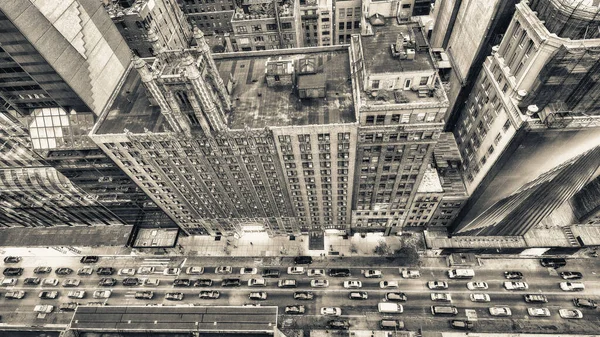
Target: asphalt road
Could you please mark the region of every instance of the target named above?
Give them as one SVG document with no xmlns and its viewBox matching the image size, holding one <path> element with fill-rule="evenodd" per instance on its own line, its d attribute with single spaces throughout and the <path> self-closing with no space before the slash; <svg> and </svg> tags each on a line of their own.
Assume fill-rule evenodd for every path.
<svg viewBox="0 0 600 337">
<path fill-rule="evenodd" d="M 25 257 L 20 264 L 5 264 L 5 267 L 23 267 L 25 270 L 17 285 L 6 290 L 26 290 L 26 297 L 20 300 L 4 299 L 5 290 L 0 290 L 0 311 L 3 323 L 27 325 L 67 324 L 73 315 L 69 312 L 58 312 L 58 305 L 67 302 L 76 302 L 81 305 L 102 300 L 92 299 L 92 293 L 99 289 L 111 289 L 113 294 L 105 302 L 110 305 L 240 305 L 255 303 L 265 306 L 278 306 L 285 326 L 296 328 L 324 327 L 331 318 L 320 315 L 320 307 L 333 306 L 342 308 L 342 318 L 349 320 L 353 327 L 359 329 L 378 329 L 378 321 L 384 317 L 393 317 L 404 321 L 408 329 L 450 330 L 448 323 L 450 318 L 432 316 L 430 309 L 431 305 L 449 305 L 442 302 L 433 302 L 430 297 L 431 292 L 451 293 L 452 304 L 459 309 L 458 318 L 465 318 L 465 309 L 475 309 L 478 321 L 476 331 L 485 332 L 501 331 L 514 332 L 543 331 L 573 333 L 592 333 L 600 331 L 600 317 L 597 310 L 583 309 L 584 318 L 580 320 L 568 320 L 560 318 L 557 311 L 561 308 L 575 308 L 571 300 L 575 297 L 591 298 L 600 302 L 600 278 L 578 265 L 560 270 L 583 271 L 586 288 L 584 292 L 570 293 L 561 291 L 558 284 L 563 281 L 554 270 L 541 267 L 523 272 L 530 289 L 523 291 L 507 291 L 502 285 L 506 280 L 503 275 L 504 270 L 497 270 L 492 266 L 474 267 L 476 275 L 473 280 L 449 280 L 446 273 L 448 268 L 423 268 L 419 279 L 403 279 L 397 267 L 376 268 L 384 273 L 382 279 L 369 279 L 362 276 L 363 268 L 351 268 L 351 277 L 309 277 L 305 275 L 286 275 L 287 265 L 267 267 L 279 270 L 282 276 L 278 279 L 267 279 L 267 287 L 247 287 L 247 279 L 260 276 L 262 268 L 258 267 L 258 275 L 239 275 L 241 267 L 256 267 L 252 265 L 233 265 L 232 275 L 220 275 L 215 273 L 216 265 L 209 266 L 201 265 L 201 257 L 189 258 L 102 258 L 99 263 L 87 265 L 95 267 L 136 268 L 143 266 L 154 266 L 156 271 L 151 275 L 135 275 L 140 278 L 156 278 L 161 281 L 158 287 L 143 286 L 131 287 L 123 286 L 121 281 L 125 276 L 112 275 L 120 282 L 115 287 L 98 287 L 98 280 L 103 277 L 95 274 L 87 276 L 76 275 L 77 269 L 85 266 L 73 258 L 45 260 Z M 402 314 L 381 314 L 377 312 L 377 304 L 384 301 L 385 292 L 400 291 L 406 293 L 408 300 L 402 304 L 404 309 Z M 56 278 L 61 281 L 66 278 L 77 278 L 81 280 L 80 286 L 75 288 L 31 286 L 22 285 L 25 277 Z M 178 278 L 213 279 L 213 286 L 207 288 L 173 287 L 173 279 Z M 206 268 L 203 275 L 193 275 L 166 276 L 161 273 L 165 267 L 180 267 L 184 270 L 190 266 L 202 266 Z M 55 312 L 39 319 L 32 311 L 35 305 L 40 303 L 55 305 Z M 492 317 L 488 311 L 489 306 L 509 306 L 514 314 L 510 317 Z M 546 294 L 550 302 L 543 304 L 524 303 L 523 294 Z M 527 307 L 546 307 L 551 311 L 551 317 L 528 317 Z M 285 306 L 303 304 L 307 310 L 304 315 L 291 316 L 283 314 Z M 445 290 L 428 290 L 426 283 L 432 280 L 447 281 L 450 287 Z M 300 290 L 313 291 L 315 298 L 309 301 L 294 300 L 293 293 Z M 469 291 L 466 284 L 470 281 L 483 281 L 488 283 L 489 290 Z M 280 279 L 297 279 L 297 288 L 278 289 L 276 282 Z M 53 300 L 44 300 L 37 298 L 41 290 L 58 290 L 60 296 Z M 487 293 L 492 300 L 488 303 L 472 302 L 468 296 L 472 293 Z M 199 299 L 198 293 L 207 289 L 220 291 L 219 299 Z M 223 278 L 240 278 L 243 284 L 239 287 L 222 287 L 220 283 Z M 181 302 L 164 300 L 164 293 L 176 291 L 184 293 L 185 297 Z M 267 301 L 251 301 L 248 296 L 251 291 L 265 291 L 268 295 Z M 152 290 L 155 297 L 150 300 L 134 299 L 135 291 Z M 350 300 L 347 295 L 352 291 L 366 291 L 369 295 L 367 300 Z M 328 288 L 312 288 L 309 281 L 315 278 L 330 280 Z M 399 281 L 399 289 L 380 289 L 379 284 L 380 280 Z M 360 280 L 363 288 L 353 290 L 344 288 L 342 283 L 347 280 Z M 73 290 L 84 290 L 88 293 L 84 299 L 68 299 L 67 293 Z M 69 267 L 76 270 L 71 276 L 59 276 L 53 272 L 58 267 Z M 32 270 L 37 266 L 53 266 L 52 273 L 35 275 Z"/>
</svg>

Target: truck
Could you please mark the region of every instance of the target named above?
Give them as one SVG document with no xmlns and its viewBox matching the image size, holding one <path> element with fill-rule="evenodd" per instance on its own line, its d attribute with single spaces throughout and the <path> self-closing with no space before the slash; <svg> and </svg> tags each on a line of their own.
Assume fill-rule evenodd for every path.
<svg viewBox="0 0 600 337">
<path fill-rule="evenodd" d="M 448 270 L 448 277 L 452 279 L 472 279 L 475 275 L 474 270 L 472 269 L 450 269 L 452 270 Z"/>
</svg>

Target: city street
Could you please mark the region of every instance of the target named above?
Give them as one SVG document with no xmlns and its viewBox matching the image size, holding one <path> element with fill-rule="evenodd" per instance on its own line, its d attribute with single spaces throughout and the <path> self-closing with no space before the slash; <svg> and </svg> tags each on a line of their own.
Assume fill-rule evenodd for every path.
<svg viewBox="0 0 600 337">
<path fill-rule="evenodd" d="M 351 275 L 346 277 L 287 275 L 287 267 L 294 265 L 283 260 L 279 265 L 261 266 L 263 261 L 256 260 L 245 265 L 232 264 L 232 274 L 215 274 L 215 267 L 228 265 L 229 258 L 222 258 L 223 264 L 206 265 L 207 260 L 200 257 L 177 258 L 161 257 L 103 257 L 95 264 L 81 264 L 76 257 L 65 257 L 62 261 L 53 257 L 52 262 L 26 257 L 18 264 L 5 265 L 5 267 L 21 267 L 25 269 L 17 285 L 4 290 L 22 290 L 27 293 L 24 299 L 7 299 L 2 296 L 0 313 L 5 324 L 33 325 L 56 324 L 67 324 L 72 316 L 71 312 L 59 312 L 58 307 L 61 303 L 76 302 L 82 305 L 92 302 L 102 302 L 108 305 L 234 305 L 257 304 L 264 306 L 278 306 L 282 321 L 286 328 L 324 328 L 331 317 L 320 315 L 320 308 L 333 306 L 342 308 L 342 318 L 348 320 L 354 329 L 378 329 L 379 321 L 384 317 L 393 317 L 404 321 L 407 329 L 449 330 L 449 318 L 432 316 L 430 305 L 454 305 L 459 311 L 458 318 L 466 318 L 465 309 L 474 309 L 477 317 L 476 331 L 535 331 L 552 330 L 556 332 L 587 333 L 600 330 L 600 319 L 596 310 L 582 308 L 583 320 L 568 320 L 559 317 L 558 310 L 562 308 L 575 308 L 572 299 L 578 297 L 600 300 L 600 280 L 594 273 L 597 266 L 585 269 L 583 261 L 571 260 L 567 266 L 560 269 L 584 272 L 585 291 L 571 293 L 560 290 L 559 283 L 563 281 L 554 269 L 549 269 L 539 266 L 526 269 L 512 268 L 524 272 L 524 281 L 529 284 L 529 289 L 524 291 L 510 291 L 503 289 L 504 271 L 491 263 L 475 267 L 475 277 L 471 280 L 450 280 L 447 275 L 448 268 L 443 266 L 420 268 L 421 278 L 411 279 L 402 278 L 399 267 L 377 267 L 382 273 L 382 278 L 365 278 L 363 272 L 369 266 L 357 266 L 351 259 L 347 259 Z M 122 268 L 155 267 L 152 275 L 134 275 L 141 279 L 151 278 L 160 280 L 159 286 L 124 286 L 121 281 L 127 276 L 100 276 L 95 273 L 89 276 L 77 275 L 77 270 L 83 266 Z M 380 314 L 377 310 L 377 303 L 385 301 L 384 297 L 387 292 L 404 292 L 408 300 L 402 303 L 404 312 L 400 314 Z M 25 277 L 56 278 L 61 281 L 66 278 L 76 278 L 81 280 L 81 285 L 73 288 L 23 285 Z M 279 270 L 280 278 L 266 278 L 266 287 L 250 287 L 246 284 L 250 278 L 260 278 L 261 271 L 267 268 Z M 210 287 L 174 287 L 172 281 L 177 278 L 184 279 L 210 279 L 214 284 Z M 36 318 L 32 308 L 37 304 L 51 304 L 57 308 L 45 318 Z M 509 307 L 512 311 L 512 317 L 492 317 L 487 308 L 500 305 Z M 550 309 L 551 317 L 528 317 L 527 307 L 544 307 Z M 549 303 L 524 303 L 523 294 L 545 294 Z M 284 308 L 290 305 L 305 305 L 305 315 L 285 315 Z M 452 302 L 433 302 L 430 297 L 432 292 L 449 293 L 452 297 Z M 487 293 L 492 301 L 487 303 L 472 302 L 468 296 L 472 293 Z M 427 281 L 446 281 L 449 287 L 445 290 L 431 290 L 427 288 Z M 295 300 L 292 295 L 296 291 L 310 291 L 314 293 L 314 300 Z M 466 284 L 470 281 L 488 282 L 488 290 L 468 290 Z M 198 294 L 203 290 L 215 290 L 220 292 L 219 299 L 199 299 Z M 113 277 L 119 281 L 114 287 L 98 287 L 98 281 L 103 277 Z M 57 299 L 39 299 L 38 295 L 41 290 L 55 290 L 60 293 Z M 283 279 L 293 279 L 297 281 L 297 288 L 277 288 L 277 281 Z M 242 282 L 240 287 L 223 287 L 220 282 L 225 278 L 239 278 Z M 352 291 L 365 291 L 369 295 L 367 300 L 350 300 L 347 295 Z M 113 290 L 110 298 L 103 300 L 92 298 L 92 292 L 99 290 Z M 252 291 L 265 291 L 268 299 L 261 301 L 251 301 L 248 297 Z M 164 298 L 166 292 L 180 292 L 184 294 L 184 301 L 169 301 Z M 153 299 L 135 299 L 135 292 L 143 290 L 151 290 L 155 293 Z M 204 275 L 185 275 L 185 269 L 192 266 L 205 267 Z M 311 279 L 325 279 L 329 281 L 328 288 L 313 288 L 310 284 Z M 362 282 L 362 289 L 344 289 L 343 281 L 357 280 Z M 85 299 L 68 299 L 67 293 L 74 290 L 86 290 Z M 75 271 L 69 276 L 57 276 L 54 271 L 59 267 L 70 267 Z M 33 274 L 35 266 L 50 266 L 54 270 L 49 274 Z M 381 289 L 379 283 L 381 281 L 398 281 L 399 288 Z M 162 271 L 166 268 L 182 268 L 179 276 L 165 276 Z M 257 268 L 257 275 L 239 275 L 242 267 Z M 305 266 L 305 269 L 326 267 L 327 262 Z M 211 258 L 210 263 L 218 262 L 219 258 Z"/>
</svg>

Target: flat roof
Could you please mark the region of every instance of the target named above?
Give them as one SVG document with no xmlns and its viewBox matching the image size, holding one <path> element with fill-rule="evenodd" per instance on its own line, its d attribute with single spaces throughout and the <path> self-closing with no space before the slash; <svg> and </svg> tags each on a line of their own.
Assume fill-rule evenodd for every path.
<svg viewBox="0 0 600 337">
<path fill-rule="evenodd" d="M 392 55 L 390 46 L 395 43 L 400 33 L 406 35 L 413 34 L 417 44 L 427 43 L 422 41 L 423 37 L 418 23 L 414 23 L 398 24 L 394 18 L 386 18 L 386 25 L 382 26 L 372 26 L 374 35 L 370 36 L 361 36 L 362 47 L 367 73 L 371 74 L 392 72 L 393 73 L 434 69 L 434 65 L 428 52 L 415 50 L 415 55 L 414 60 L 402 60 Z M 418 29 L 418 34 L 413 33 L 413 28 Z"/>
<path fill-rule="evenodd" d="M 94 134 L 123 134 L 125 129 L 133 133 L 142 133 L 146 130 L 154 132 L 164 132 L 166 124 L 158 106 L 151 105 L 144 86 L 137 70 L 130 66 L 126 79 L 119 90 L 108 112 L 103 114 L 104 118 L 99 121 L 99 126 Z"/>
<path fill-rule="evenodd" d="M 289 49 L 290 53 L 283 54 L 279 53 L 275 57 L 271 55 L 271 60 L 293 60 L 297 70 L 299 60 L 310 57 L 315 59 L 317 73 L 323 73 L 326 77 L 326 94 L 324 98 L 316 98 L 300 99 L 292 86 L 268 87 L 265 78 L 266 64 L 270 56 L 262 54 L 255 56 L 244 53 L 240 55 L 233 53 L 224 56 L 219 54 L 215 61 L 223 80 L 226 84 L 231 74 L 235 83 L 231 92 L 233 111 L 228 117 L 228 124 L 231 129 L 262 128 L 269 126 L 287 126 L 302 125 L 348 123 L 356 122 L 352 92 L 348 49 L 342 50 L 321 51 L 323 49 L 303 48 L 301 49 Z"/>
<path fill-rule="evenodd" d="M 437 171 L 434 169 L 429 168 L 425 170 L 423 178 L 418 188 L 417 193 L 440 193 L 444 191 L 441 184 Z"/>
<path fill-rule="evenodd" d="M 99 307 L 91 306 L 80 306 L 76 310 L 70 325 L 70 330 L 85 331 L 100 331 L 104 332 L 117 331 L 121 332 L 136 331 L 168 332 L 172 333 L 179 332 L 194 332 L 219 333 L 223 334 L 241 332 L 272 332 L 277 325 L 277 306 L 250 307 L 238 306 L 103 306 Z"/>
<path fill-rule="evenodd" d="M 174 247 L 176 243 L 179 230 L 178 228 L 140 228 L 137 232 L 132 248 L 149 248 L 170 247 Z"/>
<path fill-rule="evenodd" d="M 133 227 L 116 225 L 114 226 L 86 226 L 64 227 L 60 226 L 48 228 L 8 228 L 0 230 L 0 247 L 28 247 L 61 246 L 90 247 L 95 246 L 117 246 L 126 247 Z"/>
</svg>

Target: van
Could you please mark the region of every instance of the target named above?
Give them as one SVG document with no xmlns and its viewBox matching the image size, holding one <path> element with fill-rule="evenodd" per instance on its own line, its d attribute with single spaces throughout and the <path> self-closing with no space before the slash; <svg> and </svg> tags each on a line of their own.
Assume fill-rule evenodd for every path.
<svg viewBox="0 0 600 337">
<path fill-rule="evenodd" d="M 403 311 L 403 306 L 400 304 L 387 302 L 387 303 L 380 302 L 379 304 L 378 302 L 378 311 L 381 313 L 402 313 Z"/>
<path fill-rule="evenodd" d="M 448 277 L 452 279 L 472 279 L 475 275 L 474 270 L 470 269 L 453 269 L 448 271 Z"/>
<path fill-rule="evenodd" d="M 294 263 L 297 264 L 311 264 L 312 262 L 312 257 L 310 256 L 297 256 L 296 258 L 295 256 Z"/>
<path fill-rule="evenodd" d="M 404 329 L 404 322 L 398 320 L 390 319 L 382 319 L 380 322 L 380 328 L 383 330 L 397 330 Z"/>
<path fill-rule="evenodd" d="M 459 313 L 458 312 L 457 308 L 454 306 L 431 306 L 431 311 L 433 315 L 442 315 L 455 316 Z"/>
</svg>

